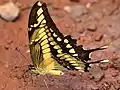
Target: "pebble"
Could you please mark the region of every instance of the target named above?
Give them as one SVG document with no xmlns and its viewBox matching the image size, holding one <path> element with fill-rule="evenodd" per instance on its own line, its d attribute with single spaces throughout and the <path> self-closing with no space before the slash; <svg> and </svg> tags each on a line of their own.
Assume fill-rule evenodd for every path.
<svg viewBox="0 0 120 90">
<path fill-rule="evenodd" d="M 93 77 L 95 81 L 99 81 L 104 77 L 104 73 L 99 67 L 95 67 L 91 69 L 90 72 Z"/>
<path fill-rule="evenodd" d="M 69 0 L 72 2 L 79 2 L 79 0 Z"/>
<path fill-rule="evenodd" d="M 115 69 L 119 69 L 120 71 L 120 60 L 118 58 L 118 61 L 114 62 L 113 66 Z"/>
<path fill-rule="evenodd" d="M 99 35 L 95 37 L 95 41 L 101 41 L 103 38 L 103 34 L 97 34 Z"/>
<path fill-rule="evenodd" d="M 97 27 L 96 24 L 90 24 L 87 26 L 87 30 L 92 31 L 96 31 Z"/>
<path fill-rule="evenodd" d="M 75 5 L 71 6 L 65 6 L 64 9 L 66 12 L 70 13 L 71 16 L 76 19 L 77 18 L 83 15 L 88 13 L 88 8 L 87 10 L 86 6 L 82 5 Z"/>
<path fill-rule="evenodd" d="M 108 64 L 104 64 L 100 63 L 100 67 L 103 71 L 104 70 L 108 69 Z"/>
<path fill-rule="evenodd" d="M 13 2 L 9 2 L 3 5 L 0 5 L 0 17 L 6 20 L 7 21 L 13 21 L 19 16 L 20 10 Z"/>
<path fill-rule="evenodd" d="M 119 38 L 117 39 L 112 42 L 112 46 L 118 50 L 120 50 L 120 39 Z"/>
</svg>

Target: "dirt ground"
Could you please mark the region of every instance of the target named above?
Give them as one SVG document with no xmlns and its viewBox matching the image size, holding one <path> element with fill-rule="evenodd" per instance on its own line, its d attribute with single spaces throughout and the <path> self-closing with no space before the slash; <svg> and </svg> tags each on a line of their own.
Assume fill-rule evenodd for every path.
<svg viewBox="0 0 120 90">
<path fill-rule="evenodd" d="M 105 45 L 109 45 L 108 49 L 101 51 L 94 52 L 92 55 L 92 60 L 98 60 L 103 59 L 105 58 L 110 60 L 109 63 L 103 64 L 97 64 L 93 65 L 89 72 L 66 71 L 64 76 L 43 75 L 35 75 L 28 71 L 28 65 L 32 64 L 31 60 L 30 55 L 27 51 L 29 49 L 28 46 L 28 38 L 27 27 L 29 12 L 31 8 L 27 6 L 33 5 L 33 3 L 37 0 L 14 0 L 15 3 L 19 4 L 20 9 L 21 9 L 19 18 L 17 18 L 17 20 L 13 22 L 7 22 L 0 18 L 0 90 L 120 90 L 120 34 L 120 0 L 57 0 L 44 0 L 48 5 L 49 11 L 51 15 L 57 26 L 64 35 L 68 35 L 66 34 L 72 35 L 72 37 L 77 39 L 78 40 L 78 44 L 83 44 L 85 48 L 90 49 L 88 48 L 92 48 L 99 47 Z M 68 13 L 65 11 L 65 7 L 67 6 L 71 7 L 77 5 L 83 5 L 89 7 L 87 8 L 88 12 L 83 14 L 78 17 L 77 17 L 73 14 Z M 1 5 L 5 3 L 9 1 L 7 0 L 0 0 L 0 5 Z"/>
</svg>

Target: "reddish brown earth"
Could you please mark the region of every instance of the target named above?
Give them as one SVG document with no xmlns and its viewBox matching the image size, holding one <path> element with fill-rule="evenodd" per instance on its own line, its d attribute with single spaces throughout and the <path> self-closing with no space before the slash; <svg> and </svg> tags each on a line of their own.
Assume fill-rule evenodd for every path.
<svg viewBox="0 0 120 90">
<path fill-rule="evenodd" d="M 108 49 L 101 51 L 94 52 L 92 55 L 92 59 L 94 60 L 98 60 L 102 59 L 107 58 L 111 61 L 110 62 L 106 64 L 100 64 L 94 65 L 90 71 L 91 72 L 84 72 L 86 73 L 74 71 L 67 71 L 66 70 L 65 75 L 61 76 L 45 75 L 44 76 L 40 75 L 35 75 L 29 72 L 27 66 L 33 63 L 31 61 L 30 55 L 31 54 L 27 53 L 28 47 L 28 40 L 27 27 L 28 19 L 30 8 L 26 8 L 31 5 L 36 1 L 24 0 L 14 0 L 21 9 L 20 15 L 18 19 L 16 21 L 12 22 L 7 22 L 1 19 L 0 20 L 0 90 L 120 90 L 120 35 L 120 0 L 57 0 L 47 0 L 43 1 L 48 4 L 49 10 L 56 24 L 60 30 L 64 35 L 69 34 L 73 36 L 73 38 L 79 39 L 78 40 L 78 44 L 83 44 L 85 48 L 92 48 L 99 47 L 105 45 L 109 45 Z M 70 7 L 77 4 L 82 5 L 80 4 L 86 5 L 90 1 L 91 5 L 88 9 L 88 13 L 84 14 L 86 15 L 82 15 L 78 18 L 73 17 L 73 19 L 71 19 L 71 15 L 67 13 L 64 11 L 64 7 L 69 5 Z M 92 25 L 97 27 L 97 29 L 92 31 L 86 29 L 90 26 Z M 1 0 L 0 3 L 1 5 L 7 2 L 7 0 Z M 95 1 L 97 2 L 92 2 Z"/>
</svg>

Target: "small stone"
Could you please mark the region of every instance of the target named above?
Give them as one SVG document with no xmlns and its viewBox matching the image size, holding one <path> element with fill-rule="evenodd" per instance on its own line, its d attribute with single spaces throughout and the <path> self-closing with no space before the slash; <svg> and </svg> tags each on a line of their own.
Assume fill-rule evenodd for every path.
<svg viewBox="0 0 120 90">
<path fill-rule="evenodd" d="M 88 13 L 88 9 L 83 5 L 74 5 L 72 6 L 65 6 L 64 9 L 65 11 L 71 14 L 73 18 L 77 18 L 83 15 Z"/>
<path fill-rule="evenodd" d="M 116 72 L 112 73 L 112 77 L 115 77 L 119 75 L 119 71 L 114 71 Z"/>
<path fill-rule="evenodd" d="M 100 68 L 103 70 L 109 69 L 108 68 L 108 64 L 100 64 Z"/>
<path fill-rule="evenodd" d="M 89 8 L 91 7 L 91 3 L 87 3 L 86 7 Z"/>
<path fill-rule="evenodd" d="M 96 24 L 89 24 L 87 27 L 88 30 L 91 31 L 96 31 L 97 27 Z"/>
<path fill-rule="evenodd" d="M 112 46 L 119 50 L 120 50 L 120 39 L 119 38 L 117 39 L 112 42 Z"/>
<path fill-rule="evenodd" d="M 79 0 L 71 0 L 69 1 L 75 2 L 79 2 Z"/>
<path fill-rule="evenodd" d="M 97 37 L 95 39 L 95 41 L 101 41 L 103 37 L 103 34 L 101 34 L 97 35 Z"/>
<path fill-rule="evenodd" d="M 0 17 L 8 21 L 14 21 L 19 15 L 20 11 L 18 7 L 16 6 L 15 5 L 13 2 L 10 2 L 3 5 L 0 5 Z"/>
<path fill-rule="evenodd" d="M 96 86 L 92 85 L 91 89 L 92 87 L 92 90 L 98 90 L 100 89 Z"/>
<path fill-rule="evenodd" d="M 71 11 L 71 7 L 69 6 L 65 6 L 64 9 L 66 12 L 70 13 Z"/>
<path fill-rule="evenodd" d="M 91 69 L 90 72 L 92 76 L 93 76 L 95 81 L 99 81 L 104 77 L 104 73 L 99 67 L 95 67 Z"/>
<path fill-rule="evenodd" d="M 9 48 L 8 46 L 4 46 L 4 47 L 7 51 Z"/>
<path fill-rule="evenodd" d="M 114 62 L 113 67 L 117 69 L 120 69 L 120 60 L 118 58 L 118 60 Z"/>
</svg>

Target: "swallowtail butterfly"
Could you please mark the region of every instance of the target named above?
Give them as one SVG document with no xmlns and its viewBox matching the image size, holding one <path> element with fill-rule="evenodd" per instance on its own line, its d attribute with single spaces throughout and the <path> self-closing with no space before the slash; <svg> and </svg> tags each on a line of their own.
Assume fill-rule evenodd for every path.
<svg viewBox="0 0 120 90">
<path fill-rule="evenodd" d="M 29 18 L 28 25 L 29 31 L 28 29 L 29 42 L 30 52 L 32 59 L 34 67 L 33 71 L 40 74 L 50 74 L 59 75 L 63 73 L 62 71 L 67 69 L 70 70 L 86 71 L 89 66 L 90 63 L 88 63 L 86 62 L 90 60 L 89 55 L 90 53 L 97 50 L 101 50 L 105 48 L 106 47 L 96 48 L 97 49 L 84 50 L 82 45 L 78 46 L 76 44 L 76 40 L 71 38 L 71 36 L 70 35 L 66 36 L 63 36 L 63 35 L 56 26 L 52 19 L 51 18 L 46 5 L 45 3 L 41 4 L 38 0 L 33 6 L 30 13 Z"/>
</svg>

